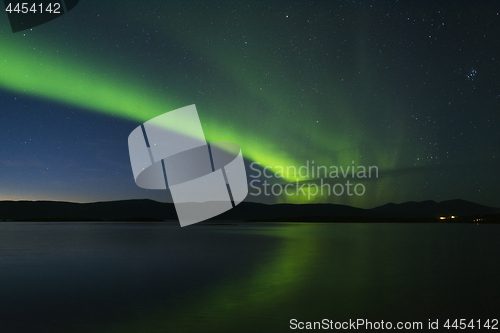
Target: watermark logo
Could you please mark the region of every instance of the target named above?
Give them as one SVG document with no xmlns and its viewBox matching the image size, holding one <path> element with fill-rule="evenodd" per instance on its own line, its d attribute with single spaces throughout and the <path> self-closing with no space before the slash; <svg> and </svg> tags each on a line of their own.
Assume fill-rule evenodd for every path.
<svg viewBox="0 0 500 333">
<path fill-rule="evenodd" d="M 139 187 L 147 189 L 170 189 L 181 226 L 185 226 L 205 220 L 220 214 L 234 207 L 244 200 L 248 193 L 248 187 L 245 168 L 241 150 L 236 144 L 224 142 L 207 144 L 195 105 L 190 105 L 161 115 L 150 120 L 133 130 L 128 139 L 129 152 L 133 174 L 136 183 Z"/>
<path fill-rule="evenodd" d="M 28 29 L 30 29 L 55 19 L 65 14 L 74 8 L 79 2 L 79 0 L 50 0 L 28 1 L 24 2 L 4 0 L 5 10 L 7 13 L 12 30 L 14 33 Z"/>
<path fill-rule="evenodd" d="M 355 165 L 354 161 L 349 165 L 333 165 L 329 166 L 321 165 L 315 165 L 315 162 L 307 160 L 305 164 L 299 167 L 293 166 L 263 166 L 258 162 L 253 162 L 250 166 L 252 173 L 249 177 L 253 178 L 250 182 L 251 191 L 250 196 L 270 196 L 279 197 L 284 196 L 293 201 L 297 199 L 304 201 L 310 201 L 331 196 L 339 197 L 340 196 L 363 196 L 366 192 L 366 188 L 363 182 L 373 178 L 378 178 L 378 166 L 372 166 Z M 342 179 L 346 181 L 339 181 Z"/>
</svg>

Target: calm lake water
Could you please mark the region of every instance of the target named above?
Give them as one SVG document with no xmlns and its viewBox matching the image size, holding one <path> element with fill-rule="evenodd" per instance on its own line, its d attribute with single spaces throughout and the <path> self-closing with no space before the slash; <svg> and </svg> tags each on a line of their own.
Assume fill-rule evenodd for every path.
<svg viewBox="0 0 500 333">
<path fill-rule="evenodd" d="M 0 223 L 0 332 L 289 332 L 292 317 L 300 321 L 319 321 L 326 318 L 336 321 L 362 318 L 374 321 L 422 321 L 426 325 L 429 319 L 473 319 L 500 318 L 500 225 L 405 224 L 309 224 L 237 223 L 230 225 L 214 225 L 202 224 L 181 228 L 175 223 Z"/>
</svg>

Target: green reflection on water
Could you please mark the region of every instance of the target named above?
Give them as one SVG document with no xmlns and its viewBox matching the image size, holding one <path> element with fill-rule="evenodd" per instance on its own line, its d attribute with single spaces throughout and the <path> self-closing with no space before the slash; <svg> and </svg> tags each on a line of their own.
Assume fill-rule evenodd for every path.
<svg viewBox="0 0 500 333">
<path fill-rule="evenodd" d="M 325 318 L 341 321 L 358 318 L 389 321 L 425 321 L 429 319 L 492 314 L 498 307 L 498 285 L 494 277 L 499 275 L 497 261 L 500 250 L 497 243 L 498 228 L 481 229 L 468 225 L 418 224 L 283 224 L 278 225 L 262 224 L 241 225 L 233 231 L 228 228 L 216 229 L 224 233 L 238 232 L 277 238 L 276 249 L 260 259 L 257 266 L 244 266 L 248 275 L 242 278 L 229 278 L 207 287 L 201 292 L 195 291 L 173 307 L 165 306 L 147 310 L 147 314 L 134 314 L 130 318 L 101 328 L 100 332 L 272 332 L 289 331 L 289 321 L 293 318 L 304 321 L 320 321 Z M 478 276 L 491 276 L 473 284 Z"/>
<path fill-rule="evenodd" d="M 296 224 L 290 226 L 284 226 L 247 229 L 243 232 L 278 237 L 280 243 L 276 253 L 263 258 L 259 267 L 247 278 L 234 281 L 230 280 L 221 281 L 218 285 L 212 286 L 201 295 L 193 297 L 174 309 L 155 309 L 144 315 L 140 315 L 126 322 L 116 324 L 103 328 L 100 332 L 164 332 L 168 331 L 179 332 L 242 331 L 246 322 L 250 324 L 256 317 L 265 318 L 267 313 L 276 307 L 285 307 L 307 280 L 307 275 L 311 273 L 311 267 L 316 256 L 318 245 L 317 238 L 313 236 L 319 231 L 314 225 Z"/>
</svg>

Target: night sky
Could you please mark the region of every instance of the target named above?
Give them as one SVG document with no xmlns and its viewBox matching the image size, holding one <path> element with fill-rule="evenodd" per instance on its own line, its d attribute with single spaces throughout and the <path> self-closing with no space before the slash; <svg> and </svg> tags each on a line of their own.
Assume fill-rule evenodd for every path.
<svg viewBox="0 0 500 333">
<path fill-rule="evenodd" d="M 316 165 L 353 165 L 379 166 L 379 178 L 365 181 L 366 193 L 363 197 L 319 197 L 306 202 L 334 202 L 369 208 L 391 202 L 462 199 L 499 207 L 500 112 L 500 3 L 496 1 L 268 1 L 101 1 L 81 0 L 78 6 L 62 17 L 27 31 L 12 33 L 6 14 L 0 16 L 0 200 L 55 200 L 85 202 L 139 198 L 168 201 L 167 192 L 140 189 L 135 185 L 129 160 L 127 138 L 131 131 L 145 121 L 163 113 L 196 103 L 207 141 L 230 141 L 239 145 L 248 163 L 258 162 L 263 166 L 300 166 L 313 159 Z M 297 202 L 297 198 L 265 199 L 269 202 Z"/>
</svg>

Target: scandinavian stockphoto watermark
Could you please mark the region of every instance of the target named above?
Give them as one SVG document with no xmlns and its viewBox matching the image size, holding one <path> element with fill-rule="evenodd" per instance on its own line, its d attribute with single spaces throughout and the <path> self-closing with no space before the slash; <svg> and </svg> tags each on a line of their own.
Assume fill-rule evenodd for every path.
<svg viewBox="0 0 500 333">
<path fill-rule="evenodd" d="M 170 189 L 172 197 L 181 226 L 185 226 L 205 220 L 220 214 L 234 207 L 244 200 L 248 193 L 248 187 L 245 168 L 241 151 L 236 144 L 225 142 L 207 143 L 195 105 L 190 105 L 161 115 L 150 120 L 133 130 L 128 139 L 129 151 L 132 169 L 135 181 L 138 186 L 145 189 Z"/>
<path fill-rule="evenodd" d="M 315 165 L 316 162 L 307 160 L 305 164 L 301 166 L 267 166 L 263 167 L 260 163 L 255 162 L 250 165 L 252 172 L 249 177 L 253 178 L 249 183 L 251 190 L 249 194 L 252 196 L 280 196 L 285 195 L 289 197 L 297 196 L 306 197 L 310 200 L 318 196 L 363 196 L 366 192 L 366 188 L 362 181 L 373 178 L 378 178 L 379 175 L 377 166 L 370 166 L 356 165 L 353 160 L 351 165 L 344 166 L 330 165 L 332 166 L 319 165 Z M 283 179 L 296 179 L 285 183 L 275 181 Z"/>
</svg>

